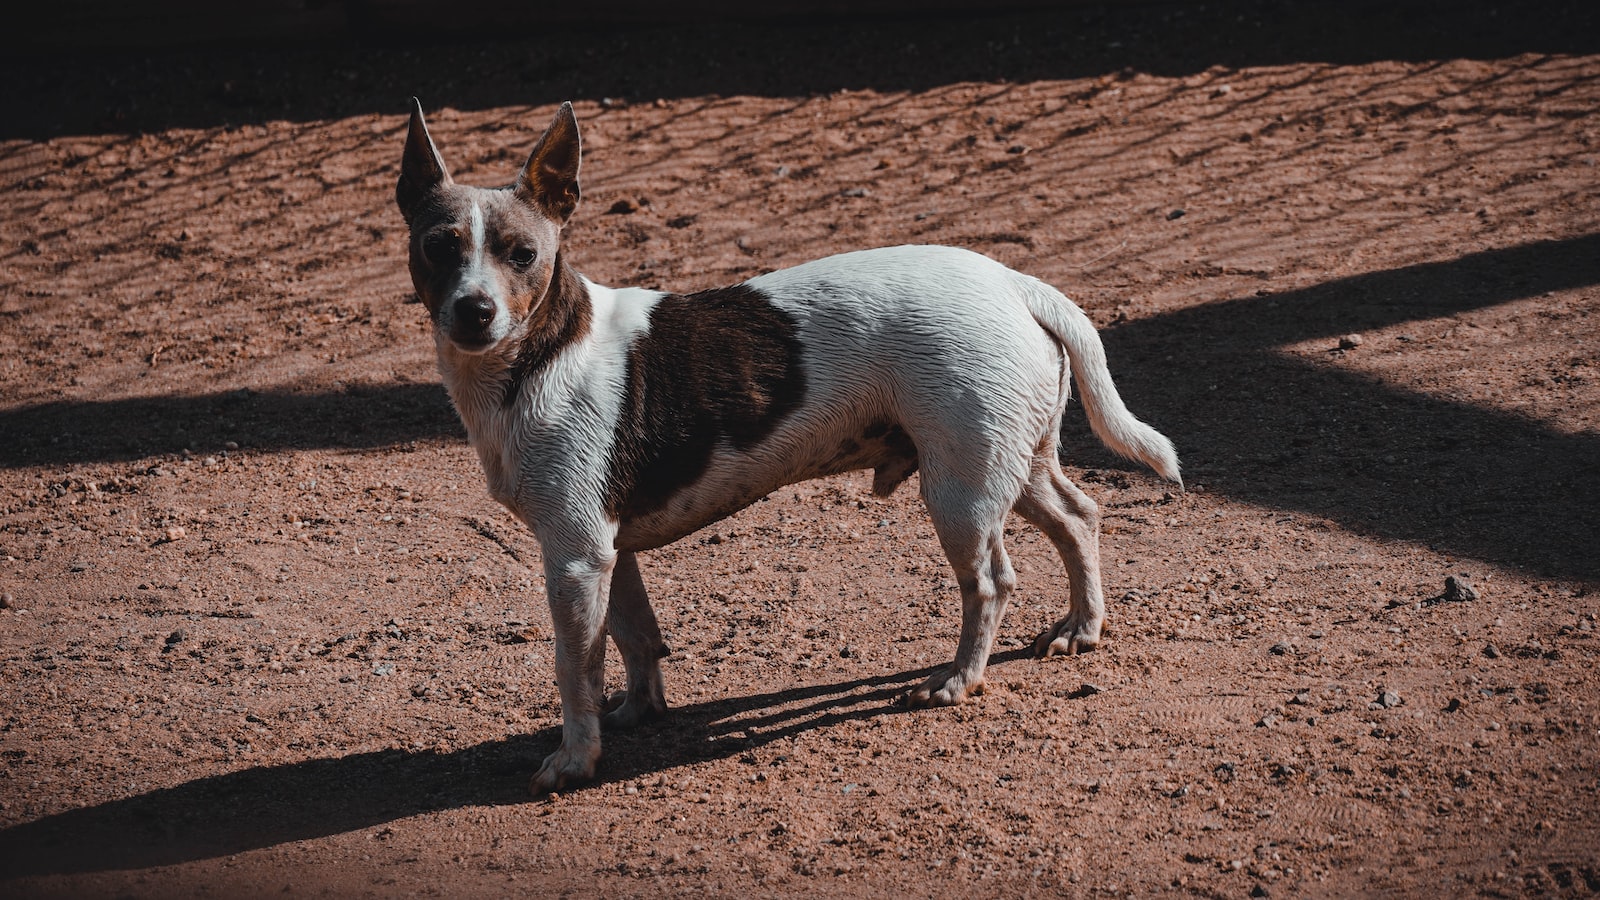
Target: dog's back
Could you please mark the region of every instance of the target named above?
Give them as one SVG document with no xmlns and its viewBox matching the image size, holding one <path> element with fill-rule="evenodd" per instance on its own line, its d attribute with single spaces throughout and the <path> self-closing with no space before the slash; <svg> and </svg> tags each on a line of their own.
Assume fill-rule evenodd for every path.
<svg viewBox="0 0 1600 900">
<path fill-rule="evenodd" d="M 1069 395 L 1068 360 L 1081 356 L 1091 419 L 1111 447 L 1175 478 L 1178 466 L 1169 442 L 1127 413 L 1109 382 L 1098 338 L 1081 311 L 1051 287 L 971 251 L 939 246 L 902 246 L 841 254 L 756 277 L 737 288 L 745 308 L 744 333 L 723 334 L 713 352 L 732 353 L 762 341 L 783 372 L 752 370 L 728 373 L 745 384 L 725 384 L 723 401 L 774 392 L 748 382 L 762 377 L 788 395 L 766 408 L 780 411 L 758 441 L 726 441 L 713 448 L 700 476 L 653 509 L 641 509 L 623 524 L 624 545 L 640 548 L 665 543 L 750 503 L 783 484 L 863 468 L 876 469 L 874 490 L 885 495 L 919 467 L 955 477 L 997 481 L 981 490 L 1011 496 L 1024 479 L 1036 448 L 1053 435 Z M 707 292 L 699 310 L 692 301 L 674 310 L 653 309 L 644 341 L 662 329 L 692 331 L 696 324 L 674 322 L 680 315 L 717 328 L 726 292 Z M 657 348 L 671 358 L 655 363 L 663 372 L 683 374 L 697 367 L 692 355 L 707 348 L 704 340 Z M 789 341 L 773 340 L 771 318 L 793 329 Z"/>
</svg>

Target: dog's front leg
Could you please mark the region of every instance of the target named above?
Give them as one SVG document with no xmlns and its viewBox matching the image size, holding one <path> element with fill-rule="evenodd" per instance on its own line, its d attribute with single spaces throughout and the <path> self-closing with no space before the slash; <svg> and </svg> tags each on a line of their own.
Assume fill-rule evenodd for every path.
<svg viewBox="0 0 1600 900">
<path fill-rule="evenodd" d="M 600 714 L 604 691 L 605 621 L 611 580 L 616 561 L 616 555 L 598 552 L 572 553 L 545 547 L 548 598 L 555 632 L 555 667 L 563 714 L 562 742 L 556 752 L 546 758 L 530 784 L 534 794 L 543 794 L 592 779 L 601 753 Z"/>
</svg>

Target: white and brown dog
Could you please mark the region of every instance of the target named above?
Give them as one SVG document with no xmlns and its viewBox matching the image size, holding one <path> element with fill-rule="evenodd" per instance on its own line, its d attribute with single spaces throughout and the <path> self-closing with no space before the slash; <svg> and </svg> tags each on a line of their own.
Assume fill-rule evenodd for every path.
<svg viewBox="0 0 1600 900">
<path fill-rule="evenodd" d="M 907 695 L 910 706 L 951 706 L 977 692 L 1015 577 L 1003 541 L 1005 514 L 1013 509 L 1047 535 L 1063 558 L 1071 584 L 1067 614 L 1033 642 L 1037 656 L 1087 651 L 1099 642 L 1105 613 L 1098 564 L 1098 509 L 1063 473 L 1057 459 L 1059 425 L 1075 377 L 1093 430 L 1109 448 L 1177 481 L 1180 469 L 1171 441 L 1127 412 L 1108 373 L 1101 342 L 1086 314 L 1054 288 L 973 252 L 937 246 L 904 246 L 843 254 L 760 276 L 739 285 L 685 295 L 601 286 L 576 273 L 560 251 L 561 232 L 579 203 L 580 136 L 570 103 L 560 108 L 513 185 L 496 190 L 457 185 L 449 175 L 415 104 L 396 197 L 409 229 L 412 280 L 431 317 L 442 378 L 484 467 L 490 493 L 535 532 L 543 553 L 564 722 L 562 742 L 531 780 L 538 793 L 592 778 L 601 752 L 600 727 L 632 725 L 666 711 L 659 661 L 665 649 L 634 554 L 673 542 L 796 481 L 873 468 L 873 491 L 885 497 L 918 469 L 923 499 L 960 587 L 964 615 L 955 659 Z M 627 686 L 619 704 L 602 716 L 605 637 L 609 631 L 624 658 Z"/>
</svg>

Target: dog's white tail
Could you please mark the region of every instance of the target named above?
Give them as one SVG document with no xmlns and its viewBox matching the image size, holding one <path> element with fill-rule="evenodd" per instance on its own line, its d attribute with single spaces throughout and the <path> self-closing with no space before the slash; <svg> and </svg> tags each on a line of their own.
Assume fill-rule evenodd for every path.
<svg viewBox="0 0 1600 900">
<path fill-rule="evenodd" d="M 1172 441 L 1127 411 L 1110 375 L 1101 338 L 1082 309 L 1050 285 L 1024 275 L 1022 295 L 1033 317 L 1065 350 L 1093 432 L 1109 448 L 1124 457 L 1145 463 L 1164 478 L 1182 484 L 1178 458 Z"/>
</svg>

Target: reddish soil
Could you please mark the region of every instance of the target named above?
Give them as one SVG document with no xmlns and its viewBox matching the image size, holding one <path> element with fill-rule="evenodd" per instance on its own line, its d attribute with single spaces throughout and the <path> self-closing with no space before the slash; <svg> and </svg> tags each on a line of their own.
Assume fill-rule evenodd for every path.
<svg viewBox="0 0 1600 900">
<path fill-rule="evenodd" d="M 227 49 L 9 59 L 0 162 L 0 892 L 8 896 L 879 894 L 938 896 L 1090 895 L 1593 894 L 1600 884 L 1600 116 L 1600 23 L 1577 3 L 1496 16 L 1492 4 L 1411 5 L 1383 20 L 1295 18 L 1276 4 L 1225 4 L 988 18 L 575 31 L 518 43 Z M 903 712 L 891 700 L 954 652 L 958 598 L 914 488 L 875 500 L 865 474 L 798 485 L 643 561 L 668 641 L 669 721 L 608 738 L 597 784 L 540 801 L 526 783 L 560 728 L 538 546 L 490 498 L 438 382 L 421 307 L 412 303 L 393 192 L 409 95 L 418 94 L 461 181 L 508 182 L 559 100 L 575 99 L 585 137 L 585 202 L 569 231 L 570 259 L 602 282 L 699 289 L 841 250 L 914 241 L 966 245 L 1061 286 L 1097 320 L 1127 405 L 1177 441 L 1190 483 L 1182 493 L 1112 459 L 1069 415 L 1067 472 L 1102 503 L 1111 633 L 1098 653 L 1035 662 L 1024 643 L 1064 608 L 1064 575 L 1047 542 L 1019 520 L 1008 538 L 1021 580 L 982 698 L 956 709 Z M 1444 596 L 1448 575 L 1468 580 L 1477 599 Z"/>
</svg>

